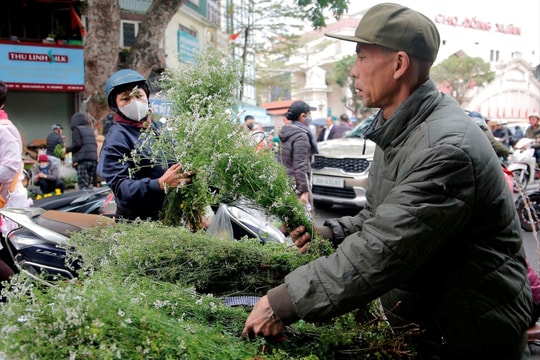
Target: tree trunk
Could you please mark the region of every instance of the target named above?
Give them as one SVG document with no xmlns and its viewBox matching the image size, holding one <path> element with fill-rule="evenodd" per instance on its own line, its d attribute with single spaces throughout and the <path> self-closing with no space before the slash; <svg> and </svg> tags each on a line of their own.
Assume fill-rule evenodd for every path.
<svg viewBox="0 0 540 360">
<path fill-rule="evenodd" d="M 89 0 L 87 9 L 88 25 L 88 35 L 85 42 L 84 54 L 85 68 L 85 87 L 84 96 L 86 100 L 90 99 L 87 104 L 87 112 L 91 114 L 98 120 L 102 119 L 109 110 L 105 96 L 105 85 L 108 78 L 111 74 L 117 70 L 117 66 L 119 50 L 120 28 L 120 11 L 119 0 Z"/>
<path fill-rule="evenodd" d="M 165 50 L 163 44 L 165 31 L 167 26 L 174 15 L 179 9 L 183 3 L 183 0 L 153 0 L 151 5 L 146 14 L 145 19 L 140 26 L 138 35 L 132 48 L 126 64 L 130 68 L 135 70 L 145 77 L 148 77 L 151 72 L 167 67 L 165 65 Z"/>
</svg>

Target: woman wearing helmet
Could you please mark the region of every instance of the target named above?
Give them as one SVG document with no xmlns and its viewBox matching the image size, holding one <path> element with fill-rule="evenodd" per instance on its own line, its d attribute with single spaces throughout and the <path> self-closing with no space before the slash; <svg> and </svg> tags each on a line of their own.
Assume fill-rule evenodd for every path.
<svg viewBox="0 0 540 360">
<path fill-rule="evenodd" d="M 132 160 L 126 161 L 122 160 L 132 158 L 132 152 L 140 142 L 141 129 L 151 127 L 159 136 L 160 130 L 160 123 L 151 121 L 149 115 L 149 87 L 145 78 L 136 71 L 129 69 L 123 69 L 111 75 L 106 84 L 106 94 L 109 107 L 114 113 L 114 123 L 110 128 L 106 136 L 100 155 L 98 166 L 98 173 L 107 183 L 116 197 L 117 211 L 116 216 L 123 218 L 133 220 L 137 218 L 157 220 L 168 188 L 173 188 L 191 181 L 191 174 L 183 172 L 181 164 L 168 161 L 168 169 L 162 167 L 157 163 L 151 160 L 150 153 L 142 153 L 139 168 L 135 173 L 129 171 L 135 167 Z"/>
</svg>

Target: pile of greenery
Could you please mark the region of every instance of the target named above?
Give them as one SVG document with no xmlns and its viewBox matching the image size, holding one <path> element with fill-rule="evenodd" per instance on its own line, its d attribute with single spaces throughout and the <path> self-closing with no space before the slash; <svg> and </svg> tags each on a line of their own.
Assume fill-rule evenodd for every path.
<svg viewBox="0 0 540 360">
<path fill-rule="evenodd" d="M 268 288 L 281 282 L 285 273 L 314 259 L 319 255 L 313 252 L 303 256 L 294 249 L 275 244 L 262 245 L 255 241 L 246 240 L 240 241 L 221 240 L 202 232 L 194 233 L 185 229 L 148 222 L 139 222 L 92 229 L 74 235 L 71 240 L 76 251 L 70 252 L 69 259 L 84 259 L 79 278 L 75 280 L 58 280 L 53 287 L 44 286 L 20 275 L 13 279 L 11 288 L 3 294 L 7 300 L 0 305 L 2 315 L 0 345 L 0 357 L 12 359 L 207 359 L 368 359 L 411 358 L 414 354 L 401 337 L 396 337 L 380 315 L 365 323 L 358 321 L 360 313 L 350 313 L 327 323 L 313 324 L 301 321 L 287 328 L 280 339 L 242 340 L 240 334 L 250 309 L 243 306 L 229 307 L 224 305 L 224 297 L 234 295 L 263 296 Z"/>
<path fill-rule="evenodd" d="M 236 114 L 238 88 L 240 76 L 239 64 L 227 54 L 217 51 L 212 51 L 198 56 L 195 64 L 183 64 L 181 68 L 167 72 L 160 81 L 163 92 L 159 95 L 171 102 L 171 114 L 166 123 L 166 130 L 158 137 L 151 131 L 144 132 L 142 145 L 131 154 L 136 165 L 141 154 L 150 150 L 157 162 L 169 159 L 181 163 L 185 171 L 195 172 L 192 184 L 169 193 L 160 218 L 165 224 L 185 226 L 195 231 L 204 227 L 202 220 L 207 206 L 228 200 L 244 197 L 254 201 L 264 211 L 277 216 L 293 229 L 300 225 L 312 230 L 313 225 L 304 207 L 295 194 L 294 187 L 283 166 L 277 162 L 272 152 L 256 151 L 256 145 L 250 135 L 241 125 L 239 120 L 243 114 Z"/>
<path fill-rule="evenodd" d="M 142 133 L 143 143 L 130 154 L 136 165 L 148 148 L 156 164 L 168 159 L 180 162 L 184 170 L 196 173 L 191 184 L 169 192 L 161 214 L 162 222 L 119 223 L 113 226 L 86 230 L 72 235 L 68 253 L 69 261 L 82 266 L 76 280 L 58 280 L 51 286 L 17 275 L 3 294 L 5 302 L 0 305 L 1 317 L 0 358 L 29 359 L 126 359 L 296 359 L 411 358 L 414 354 L 402 337 L 393 334 L 375 302 L 367 309 L 339 317 L 327 323 L 315 324 L 300 322 L 288 327 L 280 339 L 241 340 L 240 334 L 248 314 L 244 306 L 232 308 L 224 305 L 224 299 L 233 296 L 264 296 L 269 289 L 283 282 L 284 276 L 296 268 L 333 251 L 328 243 L 315 238 L 308 253 L 301 255 L 295 247 L 269 243 L 262 245 L 255 240 L 230 241 L 211 236 L 200 230 L 203 226 L 201 220 L 208 205 L 244 197 L 254 201 L 261 209 L 279 217 L 292 229 L 302 224 L 313 232 L 313 224 L 304 207 L 299 201 L 283 166 L 275 160 L 273 153 L 257 152 L 256 145 L 239 123 L 240 114 L 233 113 L 239 76 L 237 63 L 223 53 L 212 52 L 198 56 L 196 65 L 186 65 L 176 72 L 168 72 L 163 80 L 164 97 L 172 102 L 172 114 L 159 137 L 149 131 Z"/>
</svg>

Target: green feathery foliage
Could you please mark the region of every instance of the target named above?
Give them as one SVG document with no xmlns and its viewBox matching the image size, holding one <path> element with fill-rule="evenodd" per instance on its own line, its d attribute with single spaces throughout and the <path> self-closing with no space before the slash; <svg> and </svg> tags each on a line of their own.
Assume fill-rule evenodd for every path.
<svg viewBox="0 0 540 360">
<path fill-rule="evenodd" d="M 279 339 L 242 340 L 240 335 L 250 307 L 227 307 L 224 303 L 224 294 L 264 296 L 269 284 L 281 282 L 285 273 L 314 259 L 316 254 L 303 255 L 287 247 L 268 244 L 263 245 L 251 240 L 241 241 L 219 240 L 202 232 L 193 233 L 184 228 L 165 226 L 157 222 L 134 222 L 87 230 L 72 235 L 70 246 L 78 251 L 69 254 L 69 259 L 83 259 L 83 268 L 78 279 L 58 281 L 50 288 L 18 274 L 3 293 L 5 301 L 0 303 L 1 318 L 0 358 L 11 359 L 281 359 L 412 359 L 415 355 L 405 341 L 405 335 L 395 335 L 384 319 L 377 302 L 370 304 L 371 308 L 338 317 L 328 322 L 315 324 L 301 321 L 287 327 Z"/>
<path fill-rule="evenodd" d="M 158 138 L 150 130 L 142 134 L 143 142 L 137 150 L 150 149 L 156 159 L 170 159 L 182 163 L 184 171 L 191 171 L 196 174 L 191 184 L 172 191 L 168 194 L 161 216 L 162 221 L 169 225 L 183 225 L 194 231 L 203 228 L 202 219 L 207 206 L 225 199 L 247 198 L 254 201 L 267 213 L 277 216 L 292 229 L 300 225 L 313 230 L 313 225 L 303 206 L 299 201 L 284 167 L 277 162 L 272 152 L 256 151 L 256 144 L 240 124 L 238 118 L 233 112 L 237 105 L 236 97 L 239 75 L 238 62 L 218 50 L 198 55 L 196 65 L 184 64 L 179 70 L 169 72 L 162 78 L 163 96 L 171 102 L 172 114 L 167 120 L 164 131 Z M 208 189 L 219 189 L 215 193 Z"/>
<path fill-rule="evenodd" d="M 258 240 L 250 239 L 239 241 L 223 240 L 203 232 L 192 233 L 186 228 L 166 226 L 156 222 L 119 223 L 112 227 L 100 227 L 73 234 L 71 239 L 78 252 L 72 256 L 76 259 L 83 258 L 87 273 L 96 269 L 123 277 L 145 276 L 155 280 L 181 284 L 194 287 L 197 291 L 217 295 L 235 294 L 250 295 L 261 295 L 271 288 L 281 284 L 285 276 L 294 269 L 319 257 L 320 253 L 312 251 L 304 255 L 300 254 L 296 248 L 270 242 L 262 246 Z"/>
</svg>

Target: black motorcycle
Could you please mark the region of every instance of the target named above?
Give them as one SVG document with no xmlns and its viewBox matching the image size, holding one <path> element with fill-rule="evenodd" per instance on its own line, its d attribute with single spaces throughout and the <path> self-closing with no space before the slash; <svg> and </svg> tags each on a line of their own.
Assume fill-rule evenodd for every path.
<svg viewBox="0 0 540 360">
<path fill-rule="evenodd" d="M 69 212 L 31 207 L 32 208 L 0 208 L 0 215 L 18 224 L 18 228 L 10 231 L 6 237 L 0 236 L 2 248 L 2 260 L 16 272 L 22 271 L 31 276 L 45 273 L 54 277 L 60 276 L 67 278 L 76 277 L 78 267 L 76 262 L 70 266 L 66 263 L 66 248 L 70 234 L 90 227 L 111 225 L 115 223 L 114 219 L 96 214 L 89 214 L 74 212 Z"/>
<path fill-rule="evenodd" d="M 81 190 L 68 192 L 58 195 L 42 198 L 38 200 L 34 200 L 32 207 L 47 210 L 55 210 L 67 212 L 73 212 L 89 214 L 102 214 L 102 209 L 108 199 L 112 193 L 112 190 L 107 186 L 100 187 L 87 190 Z"/>
</svg>

